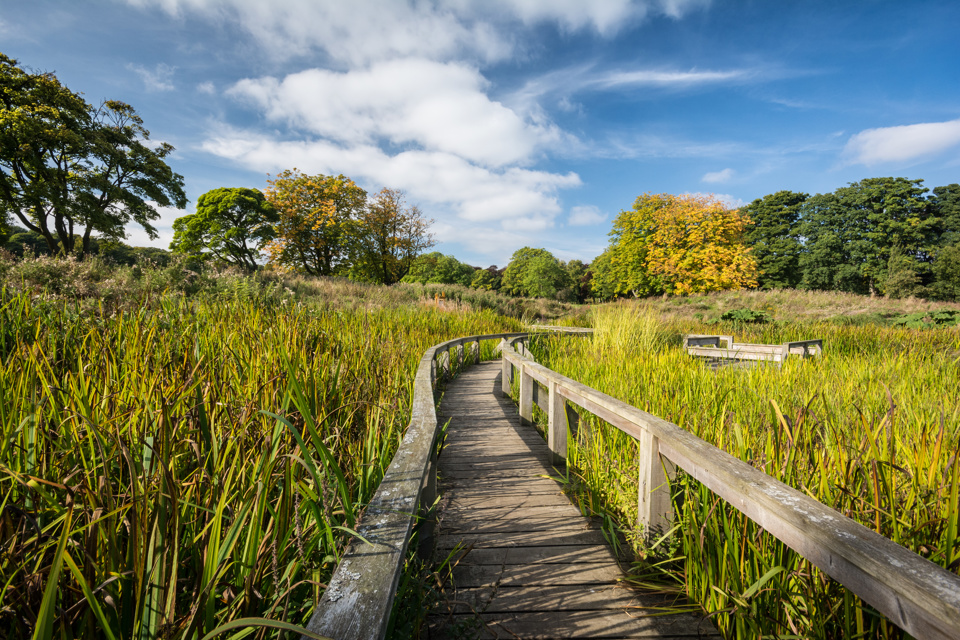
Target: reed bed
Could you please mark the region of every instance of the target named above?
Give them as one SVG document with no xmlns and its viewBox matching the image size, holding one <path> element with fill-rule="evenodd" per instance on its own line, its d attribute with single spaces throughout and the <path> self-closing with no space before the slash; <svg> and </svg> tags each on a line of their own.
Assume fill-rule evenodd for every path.
<svg viewBox="0 0 960 640">
<path fill-rule="evenodd" d="M 247 617 L 304 624 L 389 462 L 409 420 L 413 374 L 426 347 L 456 336 L 518 329 L 518 323 L 489 311 L 447 312 L 418 305 L 389 308 L 335 308 L 327 302 L 316 305 L 289 295 L 262 295 L 255 288 L 220 296 L 157 295 L 139 307 L 53 299 L 28 291 L 0 290 L 0 624 L 8 638 L 202 638 L 224 623 Z M 230 637 L 274 637 L 275 629 L 245 626 Z"/>
<path fill-rule="evenodd" d="M 594 337 L 581 340 L 550 339 L 537 346 L 537 358 L 552 369 L 666 419 L 953 572 L 960 572 L 960 539 L 958 535 L 960 472 L 960 332 L 956 328 L 924 330 L 814 322 L 709 327 L 692 321 L 667 320 L 628 304 L 597 311 Z M 637 565 L 636 581 L 673 581 L 710 613 L 726 638 L 901 638 L 903 632 L 781 543 L 681 471 L 672 485 L 677 527 L 653 548 L 644 548 L 636 526 L 637 448 L 631 438 L 589 416 L 570 445 L 570 463 L 579 479 L 581 503 L 619 525 L 645 560 Z M 789 340 L 823 338 L 825 351 L 819 359 L 789 359 L 780 369 L 773 365 L 711 370 L 682 349 L 682 333 L 733 333 L 737 341 L 778 344 Z"/>
</svg>

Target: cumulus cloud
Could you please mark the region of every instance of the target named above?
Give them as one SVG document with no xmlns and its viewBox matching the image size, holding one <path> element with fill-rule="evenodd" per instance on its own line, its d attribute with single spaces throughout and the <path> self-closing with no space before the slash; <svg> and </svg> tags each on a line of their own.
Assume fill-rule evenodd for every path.
<svg viewBox="0 0 960 640">
<path fill-rule="evenodd" d="M 261 109 L 270 120 L 284 123 L 345 144 L 369 144 L 380 139 L 399 146 L 413 144 L 426 149 L 447 152 L 490 167 L 526 161 L 537 148 L 557 142 L 564 137 L 556 126 L 523 119 L 518 113 L 489 98 L 485 92 L 487 82 L 477 70 L 459 63 L 442 63 L 421 59 L 401 59 L 375 64 L 369 68 L 345 72 L 313 69 L 290 75 L 281 80 L 268 78 L 242 80 L 229 90 L 228 94 L 247 100 Z"/>
<path fill-rule="evenodd" d="M 448 3 L 418 2 L 414 0 L 374 0 L 352 4 L 347 11 L 337 0 L 278 0 L 268 3 L 257 0 L 126 0 L 135 7 L 158 7 L 175 16 L 199 15 L 209 20 L 235 23 L 255 37 L 268 52 L 277 57 L 304 54 L 312 50 L 322 50 L 334 59 L 356 65 L 389 58 L 412 56 L 443 60 L 462 55 L 474 56 L 487 61 L 505 60 L 513 54 L 520 38 L 511 34 L 510 26 L 532 27 L 544 23 L 554 24 L 564 31 L 593 30 L 603 36 L 612 36 L 625 26 L 641 20 L 650 15 L 665 15 L 676 18 L 708 5 L 710 0 L 462 0 Z"/>
<path fill-rule="evenodd" d="M 216 91 L 215 85 L 210 81 L 205 81 L 197 85 L 196 90 L 200 93 L 208 95 L 215 95 Z"/>
<path fill-rule="evenodd" d="M 588 226 L 603 223 L 608 217 L 600 211 L 596 206 L 589 205 L 583 206 L 575 206 L 571 208 L 568 220 L 569 226 Z"/>
<path fill-rule="evenodd" d="M 702 181 L 708 183 L 722 183 L 727 182 L 732 179 L 736 172 L 731 168 L 727 168 L 716 172 L 707 172 L 701 179 Z"/>
<path fill-rule="evenodd" d="M 144 229 L 138 225 L 132 224 L 125 228 L 126 236 L 125 242 L 131 246 L 149 246 L 167 248 L 174 236 L 173 223 L 177 218 L 194 213 L 173 207 L 163 207 L 154 202 L 147 202 L 159 213 L 159 219 L 151 222 L 158 232 L 158 239 L 152 240 Z"/>
<path fill-rule="evenodd" d="M 361 182 L 403 188 L 412 202 L 419 202 L 433 216 L 428 204 L 436 205 L 466 221 L 505 224 L 541 228 L 561 212 L 557 194 L 558 190 L 579 186 L 581 181 L 575 173 L 560 174 L 514 167 L 496 169 L 480 166 L 454 154 L 442 151 L 410 150 L 390 155 L 378 146 L 370 144 L 341 145 L 331 140 L 279 140 L 261 133 L 224 128 L 203 143 L 203 149 L 218 156 L 233 160 L 252 169 L 274 171 L 296 167 L 308 173 L 345 174 Z"/>
<path fill-rule="evenodd" d="M 943 152 L 960 144 L 960 119 L 950 121 L 897 126 L 865 130 L 852 136 L 845 146 L 844 155 L 851 163 L 869 165 L 891 162 L 906 162 L 923 159 Z"/>
<path fill-rule="evenodd" d="M 134 72 L 140 77 L 148 91 L 171 91 L 175 89 L 173 82 L 173 78 L 176 68 L 162 63 L 157 64 L 152 70 L 136 64 L 130 64 L 126 65 L 127 69 Z"/>
</svg>

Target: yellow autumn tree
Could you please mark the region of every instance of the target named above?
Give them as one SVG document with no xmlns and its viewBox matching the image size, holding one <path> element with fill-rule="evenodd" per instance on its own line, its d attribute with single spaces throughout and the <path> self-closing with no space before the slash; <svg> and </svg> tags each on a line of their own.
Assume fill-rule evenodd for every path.
<svg viewBox="0 0 960 640">
<path fill-rule="evenodd" d="M 264 195 L 277 211 L 280 220 L 276 223 L 277 238 L 265 247 L 270 262 L 281 267 L 316 275 L 332 275 L 347 267 L 351 246 L 351 231 L 358 217 L 366 208 L 366 192 L 345 176 L 306 175 L 297 169 L 283 171 L 269 182 Z"/>
<path fill-rule="evenodd" d="M 606 259 L 599 264 L 600 278 L 610 280 L 609 293 L 618 294 L 633 292 L 637 295 L 647 295 L 661 291 L 680 295 L 729 289 L 750 288 L 757 285 L 757 263 L 744 242 L 744 233 L 750 219 L 736 210 L 729 210 L 713 196 L 657 194 L 648 193 L 637 198 L 631 210 L 621 212 L 614 222 L 611 246 L 604 255 Z"/>
</svg>

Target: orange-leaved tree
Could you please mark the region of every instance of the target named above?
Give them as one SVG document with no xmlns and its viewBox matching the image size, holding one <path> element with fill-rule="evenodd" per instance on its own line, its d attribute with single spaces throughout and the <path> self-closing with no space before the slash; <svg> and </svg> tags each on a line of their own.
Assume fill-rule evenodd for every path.
<svg viewBox="0 0 960 640">
<path fill-rule="evenodd" d="M 647 193 L 637 198 L 631 210 L 621 212 L 614 222 L 613 239 L 606 258 L 610 262 L 608 275 L 616 280 L 613 293 L 635 292 L 639 296 L 662 291 L 679 295 L 720 290 L 756 287 L 758 265 L 742 239 L 750 219 L 736 210 L 729 210 L 718 200 L 710 196 L 658 194 Z"/>
<path fill-rule="evenodd" d="M 279 219 L 276 224 L 277 238 L 265 247 L 269 261 L 282 267 L 315 275 L 334 275 L 348 266 L 351 231 L 366 205 L 366 192 L 345 176 L 306 175 L 297 169 L 283 171 L 269 182 L 264 195 L 277 211 Z"/>
</svg>

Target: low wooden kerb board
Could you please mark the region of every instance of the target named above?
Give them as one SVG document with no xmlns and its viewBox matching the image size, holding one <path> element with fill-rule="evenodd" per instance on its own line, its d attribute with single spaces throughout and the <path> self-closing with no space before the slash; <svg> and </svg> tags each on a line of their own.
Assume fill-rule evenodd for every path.
<svg viewBox="0 0 960 640">
<path fill-rule="evenodd" d="M 512 401 L 499 397 L 501 363 L 491 362 L 469 368 L 446 388 L 439 421 L 451 420 L 439 463 L 441 498 L 436 557 L 443 558 L 461 544 L 452 584 L 447 585 L 447 602 L 430 618 L 429 638 L 685 638 L 718 637 L 711 622 L 691 613 L 652 616 L 663 603 L 657 596 L 632 590 L 622 583 L 620 566 L 595 522 L 583 517 L 551 477 L 560 474 L 550 463 L 550 453 L 540 434 L 531 426 L 522 426 Z"/>
</svg>

